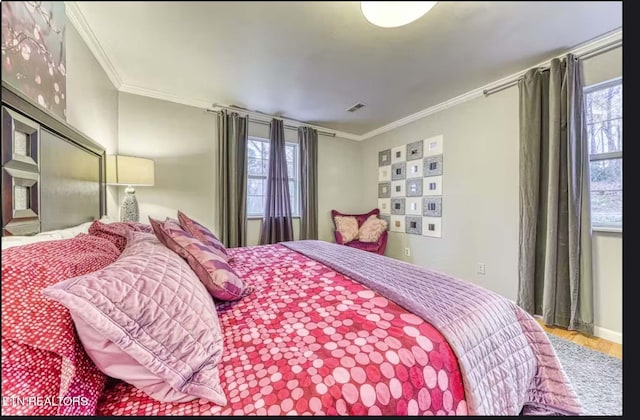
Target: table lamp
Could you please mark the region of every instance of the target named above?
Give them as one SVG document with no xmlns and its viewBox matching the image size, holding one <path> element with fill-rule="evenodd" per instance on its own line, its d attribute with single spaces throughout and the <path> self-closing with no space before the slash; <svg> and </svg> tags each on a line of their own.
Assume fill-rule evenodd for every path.
<svg viewBox="0 0 640 420">
<path fill-rule="evenodd" d="M 134 186 L 154 186 L 154 162 L 150 159 L 129 156 L 117 155 L 107 155 L 107 185 L 115 185 L 126 186 L 125 192 L 125 196 L 120 209 L 120 221 L 125 222 L 139 222 L 139 209 Z"/>
</svg>

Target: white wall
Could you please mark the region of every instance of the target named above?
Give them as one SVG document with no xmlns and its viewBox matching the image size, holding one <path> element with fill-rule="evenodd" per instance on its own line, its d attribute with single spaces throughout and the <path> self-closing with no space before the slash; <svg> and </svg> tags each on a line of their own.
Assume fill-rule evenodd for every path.
<svg viewBox="0 0 640 420">
<path fill-rule="evenodd" d="M 618 342 L 622 342 L 622 281 L 623 277 L 622 268 L 622 233 L 593 232 L 593 237 L 594 295 L 594 323 L 596 327 L 595 334 L 604 338 Z"/>
<path fill-rule="evenodd" d="M 517 292 L 518 220 L 518 99 L 516 90 L 512 89 L 501 94 L 473 100 L 435 114 L 363 142 L 364 175 L 368 181 L 364 186 L 364 202 L 371 206 L 377 206 L 377 157 L 379 151 L 440 134 L 444 135 L 442 238 L 433 238 L 390 232 L 386 255 L 445 272 L 484 286 L 514 300 Z M 486 276 L 476 275 L 477 262 L 486 263 Z M 411 257 L 405 257 L 402 252 L 406 246 L 411 249 Z"/>
<path fill-rule="evenodd" d="M 66 78 L 67 106 L 67 122 L 104 147 L 109 155 L 118 152 L 118 92 L 105 73 L 72 24 L 68 20 L 66 28 L 66 62 L 67 74 Z M 107 214 L 112 217 L 118 217 L 118 191 L 113 187 L 107 187 Z"/>
<path fill-rule="evenodd" d="M 362 157 L 359 143 L 344 139 L 318 136 L 318 232 L 320 240 L 334 242 L 334 227 L 330 213 L 332 209 L 347 213 L 366 213 L 377 206 L 377 203 L 371 206 L 361 200 L 362 188 L 364 181 L 362 167 Z"/>
<path fill-rule="evenodd" d="M 518 189 L 519 167 L 518 88 L 514 87 L 492 95 L 469 101 L 364 141 L 361 146 L 363 161 L 363 201 L 368 207 L 377 206 L 377 157 L 379 151 L 436 135 L 442 134 L 444 138 L 442 238 L 433 238 L 390 232 L 386 255 L 445 272 L 491 289 L 512 300 L 516 300 L 518 281 Z M 605 234 L 594 231 L 595 313 L 596 333 L 609 339 L 620 340 L 622 329 L 622 249 L 621 234 Z M 584 61 L 585 83 L 592 84 L 621 75 L 621 50 L 619 49 Z M 486 263 L 486 275 L 477 274 L 477 263 Z M 402 252 L 406 246 L 411 249 L 411 257 L 405 257 Z"/>
<path fill-rule="evenodd" d="M 121 92 L 119 96 L 119 154 L 137 156 L 153 159 L 155 163 L 155 185 L 151 187 L 136 187 L 136 194 L 140 210 L 140 222 L 146 222 L 149 216 L 163 220 L 167 217 L 177 218 L 176 211 L 180 210 L 217 232 L 215 176 L 217 164 L 214 158 L 214 135 L 216 128 L 216 121 L 213 115 L 206 113 L 203 109 Z M 124 196 L 124 188 L 120 187 L 120 201 Z"/>
<path fill-rule="evenodd" d="M 157 218 L 175 217 L 178 209 L 207 225 L 215 233 L 219 232 L 218 220 L 216 215 L 218 198 L 217 169 L 216 116 L 198 108 L 120 92 L 119 107 L 119 154 L 152 158 L 155 162 L 156 179 L 154 187 L 140 187 L 136 189 L 142 222 L 150 215 Z M 366 210 L 360 206 L 361 171 L 359 143 L 344 139 L 318 136 L 319 199 L 319 239 L 333 240 L 333 226 L 330 216 L 330 209 L 335 208 L 345 211 L 355 211 Z M 261 223 L 261 219 L 250 219 L 247 228 L 247 246 L 258 245 Z M 249 135 L 268 138 L 268 126 L 250 123 Z M 297 131 L 285 129 L 285 138 L 290 141 L 297 141 Z M 294 237 L 299 239 L 299 219 L 294 219 Z M 123 191 L 121 187 L 119 199 L 123 199 Z"/>
</svg>

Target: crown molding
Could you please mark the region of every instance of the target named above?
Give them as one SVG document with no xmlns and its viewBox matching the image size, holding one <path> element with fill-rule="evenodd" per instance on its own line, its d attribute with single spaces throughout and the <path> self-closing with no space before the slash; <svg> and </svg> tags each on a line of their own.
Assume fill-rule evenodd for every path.
<svg viewBox="0 0 640 420">
<path fill-rule="evenodd" d="M 217 107 L 209 101 L 201 99 L 190 98 L 130 84 L 123 82 L 115 67 L 100 44 L 75 1 L 65 1 L 66 14 L 115 87 L 118 91 L 205 109 L 217 110 L 226 107 L 222 106 Z M 336 137 L 357 141 L 363 141 L 460 104 L 483 96 L 485 90 L 489 90 L 520 77 L 527 72 L 528 68 L 457 96 L 417 112 L 360 135 L 336 130 L 320 126 L 308 124 L 298 121 L 282 118 L 287 124 L 299 126 L 304 124 L 319 130 L 335 133 Z M 622 41 L 622 27 L 579 45 L 556 57 L 561 57 L 569 53 L 580 56 L 615 41 Z M 264 117 L 266 114 L 244 110 L 237 110 L 257 118 Z M 529 68 L 544 67 L 549 66 L 550 59 Z"/>
<path fill-rule="evenodd" d="M 248 117 L 260 120 L 264 120 L 264 118 L 277 118 L 282 120 L 284 124 L 296 127 L 303 126 L 307 126 L 316 129 L 316 130 L 334 134 L 337 137 L 357 141 L 359 141 L 362 136 L 346 132 L 339 131 L 325 127 L 306 123 L 298 120 L 290 119 L 285 116 L 280 116 L 263 113 L 258 111 L 254 111 L 243 108 L 223 105 L 214 103 L 208 110 L 213 111 L 220 111 L 224 109 L 241 114 L 246 114 Z"/>
<path fill-rule="evenodd" d="M 119 90 L 122 84 L 122 80 L 115 67 L 102 47 L 94 33 L 90 27 L 76 1 L 65 1 L 65 11 L 68 18 L 78 32 L 85 43 L 105 72 L 115 88 Z"/>
<path fill-rule="evenodd" d="M 483 88 L 478 88 L 455 97 L 400 119 L 368 132 L 360 136 L 360 142 L 384 133 L 403 126 L 454 106 L 471 100 L 476 98 L 482 96 Z"/>
<path fill-rule="evenodd" d="M 603 47 L 610 43 L 618 41 L 622 42 L 622 28 L 619 28 L 603 35 L 581 44 L 580 44 L 564 54 L 557 56 L 561 57 L 569 53 L 573 54 L 577 56 L 585 55 L 593 50 Z M 544 63 L 545 65 L 549 64 L 550 60 Z"/>
<path fill-rule="evenodd" d="M 206 100 L 183 97 L 171 93 L 142 87 L 126 83 L 123 83 L 118 90 L 121 92 L 167 101 L 181 104 L 200 108 L 207 109 L 211 107 L 211 102 Z"/>
<path fill-rule="evenodd" d="M 118 72 L 101 45 L 85 18 L 76 1 L 65 1 L 65 11 L 68 18 L 78 32 L 85 43 L 109 78 L 111 82 L 118 91 L 176 103 L 206 109 L 210 109 L 212 104 L 207 100 L 185 97 L 162 91 L 147 88 L 123 82 Z M 362 137 L 355 134 L 333 130 L 328 128 L 309 124 L 305 124 L 315 129 L 333 133 L 338 137 L 359 141 Z M 300 122 L 283 118 L 287 124 L 298 126 L 304 124 Z M 247 111 L 247 114 L 251 114 L 255 117 L 259 117 L 262 114 Z"/>
<path fill-rule="evenodd" d="M 515 80 L 526 73 L 528 68 L 462 94 L 453 98 L 400 119 L 368 132 L 361 135 L 359 140 L 363 141 L 402 126 L 421 119 L 425 117 L 479 97 L 483 96 L 485 90 L 489 90 L 508 82 Z M 555 57 L 559 58 L 569 53 L 579 56 L 616 41 L 622 41 L 622 29 L 617 29 L 604 35 L 587 42 L 579 45 L 568 51 Z M 549 65 L 551 60 L 547 60 L 529 68 L 545 67 Z"/>
</svg>

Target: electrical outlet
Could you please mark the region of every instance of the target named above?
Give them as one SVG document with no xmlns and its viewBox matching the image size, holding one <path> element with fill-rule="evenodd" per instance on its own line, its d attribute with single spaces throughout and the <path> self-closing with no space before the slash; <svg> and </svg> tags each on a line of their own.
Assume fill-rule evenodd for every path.
<svg viewBox="0 0 640 420">
<path fill-rule="evenodd" d="M 409 247 L 405 247 L 407 248 L 404 248 L 404 255 L 407 256 L 411 256 L 410 248 Z"/>
<path fill-rule="evenodd" d="M 478 273 L 483 275 L 486 274 L 485 269 L 485 263 L 478 263 Z"/>
</svg>

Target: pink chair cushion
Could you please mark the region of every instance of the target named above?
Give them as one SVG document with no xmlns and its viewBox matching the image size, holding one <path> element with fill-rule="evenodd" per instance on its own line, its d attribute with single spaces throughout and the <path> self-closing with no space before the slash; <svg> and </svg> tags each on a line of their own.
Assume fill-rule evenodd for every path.
<svg viewBox="0 0 640 420">
<path fill-rule="evenodd" d="M 347 245 L 354 248 L 361 249 L 366 251 L 373 252 L 377 251 L 380 245 L 379 243 L 375 242 L 364 242 L 356 240 L 348 243 Z"/>
</svg>

